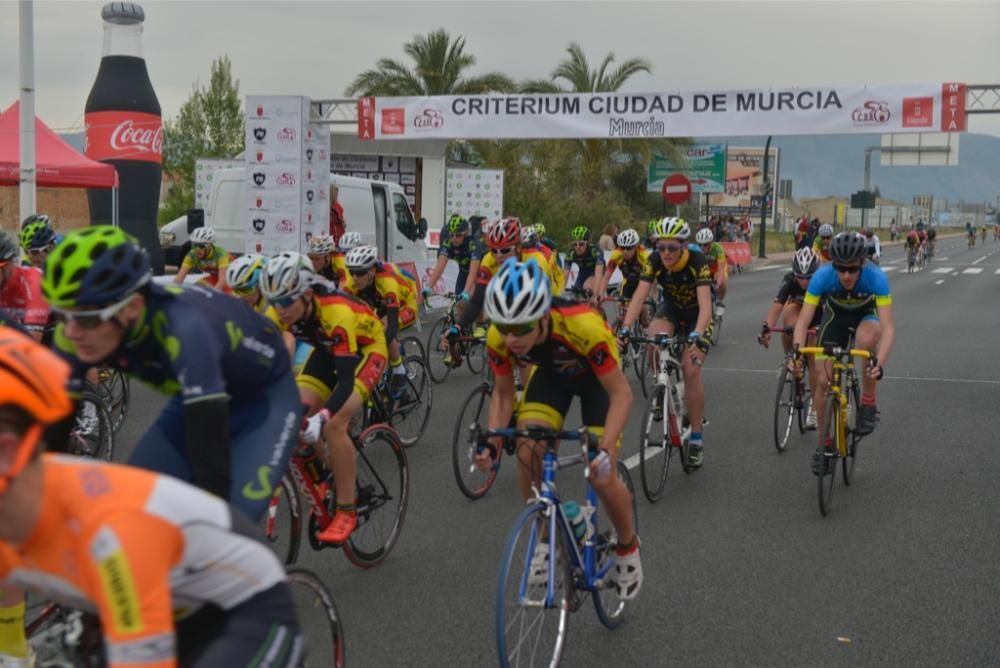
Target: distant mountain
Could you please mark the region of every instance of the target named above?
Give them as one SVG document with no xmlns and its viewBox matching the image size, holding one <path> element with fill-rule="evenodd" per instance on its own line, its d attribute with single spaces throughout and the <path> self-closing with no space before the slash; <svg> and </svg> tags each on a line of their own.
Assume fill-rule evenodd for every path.
<svg viewBox="0 0 1000 668">
<path fill-rule="evenodd" d="M 878 187 L 882 196 L 909 204 L 915 194 L 933 194 L 935 199 L 946 198 L 950 204 L 960 201 L 969 203 L 995 202 L 1000 193 L 1000 138 L 988 135 L 969 134 L 961 136 L 959 144 L 959 165 L 954 167 L 880 167 L 878 152 L 872 154 L 871 186 Z M 795 136 L 775 137 L 771 145 L 780 148 L 780 178 L 793 180 L 793 198 L 835 196 L 845 196 L 862 189 L 864 181 L 864 147 L 880 143 L 880 135 L 847 136 Z M 764 146 L 767 137 L 729 137 L 703 141 L 719 142 L 728 141 L 730 146 Z"/>
</svg>

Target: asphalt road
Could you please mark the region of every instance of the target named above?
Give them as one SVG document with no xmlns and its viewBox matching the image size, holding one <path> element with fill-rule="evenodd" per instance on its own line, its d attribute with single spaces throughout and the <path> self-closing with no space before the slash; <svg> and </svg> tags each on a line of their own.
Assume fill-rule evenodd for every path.
<svg viewBox="0 0 1000 668">
<path fill-rule="evenodd" d="M 785 454 L 773 448 L 771 418 L 780 346 L 762 350 L 754 341 L 785 264 L 733 277 L 721 341 L 706 361 L 707 414 L 705 466 L 688 477 L 672 466 L 664 498 L 657 505 L 638 500 L 645 585 L 621 629 L 610 633 L 599 624 L 589 604 L 572 617 L 563 665 L 710 666 L 983 666 L 1000 664 L 1000 545 L 996 400 L 1000 389 L 1000 364 L 995 347 L 1000 320 L 996 297 L 1000 283 L 1000 242 L 966 250 L 964 238 L 940 240 L 934 264 L 909 276 L 899 248 L 888 249 L 883 260 L 893 288 L 898 341 L 878 393 L 882 424 L 863 443 L 852 486 L 835 488 L 832 513 L 824 519 L 818 512 L 815 480 L 809 468 L 816 433 L 794 434 Z M 409 510 L 401 538 L 387 561 L 369 572 L 356 569 L 335 549 L 313 554 L 305 545 L 300 562 L 320 574 L 332 587 L 346 627 L 348 661 L 351 666 L 495 666 L 493 605 L 498 561 L 509 528 L 521 508 L 510 459 L 487 498 L 472 503 L 459 494 L 451 474 L 450 441 L 455 409 L 478 381 L 464 369 L 434 388 L 434 412 L 425 438 L 408 452 L 412 478 Z M 154 417 L 162 401 L 144 388 L 135 388 L 131 417 L 119 437 L 123 455 Z M 626 436 L 624 457 L 637 453 L 642 402 L 639 390 Z M 562 495 L 579 498 L 583 483 L 576 468 L 559 478 Z M 579 419 L 574 407 L 568 425 Z"/>
</svg>

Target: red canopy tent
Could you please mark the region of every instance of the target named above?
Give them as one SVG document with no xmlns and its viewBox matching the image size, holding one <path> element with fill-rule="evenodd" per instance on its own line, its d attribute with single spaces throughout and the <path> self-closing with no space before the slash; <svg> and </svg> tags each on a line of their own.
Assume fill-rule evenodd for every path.
<svg viewBox="0 0 1000 668">
<path fill-rule="evenodd" d="M 39 187 L 111 188 L 116 190 L 119 184 L 117 172 L 113 166 L 88 159 L 68 144 L 36 117 L 35 122 L 36 144 L 36 182 Z M 20 178 L 20 151 L 19 102 L 15 102 L 0 115 L 0 186 L 18 186 Z"/>
</svg>

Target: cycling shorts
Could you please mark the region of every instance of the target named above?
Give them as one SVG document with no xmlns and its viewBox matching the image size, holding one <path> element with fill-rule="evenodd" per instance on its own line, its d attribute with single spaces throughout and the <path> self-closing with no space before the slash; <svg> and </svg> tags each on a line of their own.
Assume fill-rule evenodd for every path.
<svg viewBox="0 0 1000 668">
<path fill-rule="evenodd" d="M 575 396 L 580 396 L 581 420 L 588 430 L 599 437 L 603 436 L 605 423 L 609 405 L 609 396 L 595 374 L 587 373 L 571 382 L 567 381 L 553 370 L 536 366 L 530 376 L 517 412 L 518 422 L 535 422 L 544 424 L 556 430 L 562 430 L 565 417 Z M 621 447 L 620 437 L 617 446 Z"/>
<path fill-rule="evenodd" d="M 586 281 L 595 275 L 595 270 L 583 271 L 585 270 L 580 270 L 577 274 L 573 288 L 574 290 L 581 291 L 584 289 L 584 285 Z"/>
<path fill-rule="evenodd" d="M 843 347 L 847 346 L 850 340 L 850 329 L 855 329 L 863 322 L 868 320 L 880 322 L 874 305 L 870 308 L 860 309 L 852 312 L 836 311 L 828 306 L 824 307 L 821 321 L 819 327 L 817 337 L 818 345 Z M 818 354 L 815 359 L 828 359 L 826 355 Z"/>
<path fill-rule="evenodd" d="M 636 279 L 630 281 L 626 280 L 621 283 L 619 289 L 620 295 L 628 299 L 631 299 L 640 282 Z"/>
<path fill-rule="evenodd" d="M 227 612 L 215 606 L 206 606 L 176 623 L 178 665 L 192 668 L 214 668 L 218 666 L 245 668 L 263 665 L 286 668 L 298 665 L 301 660 L 302 642 L 293 599 L 287 583 L 281 583 L 254 596 Z"/>
<path fill-rule="evenodd" d="M 460 270 L 457 276 L 453 292 L 456 294 L 461 294 L 465 289 L 469 273 L 468 269 Z"/>
<path fill-rule="evenodd" d="M 676 308 L 668 302 L 662 302 L 655 311 L 653 319 L 664 319 L 671 323 L 674 329 L 673 336 L 686 337 L 690 332 L 695 330 L 697 323 L 699 312 L 699 308 L 684 309 L 682 310 Z"/>
<path fill-rule="evenodd" d="M 298 386 L 308 389 L 318 395 L 323 403 L 328 400 L 338 382 L 335 361 L 332 355 L 317 350 L 312 346 L 303 342 L 298 342 L 293 360 L 293 368 Z M 355 369 L 354 389 L 365 402 L 375 390 L 385 370 L 387 361 L 385 356 L 374 352 L 369 352 L 364 354 Z"/>
<path fill-rule="evenodd" d="M 287 468 L 288 461 L 297 442 L 297 433 L 301 420 L 302 408 L 297 389 L 290 375 L 283 375 L 262 390 L 255 399 L 229 403 L 230 439 L 230 470 L 232 483 L 229 502 L 253 520 L 259 520 L 267 510 L 271 498 Z M 139 442 L 129 458 L 127 464 L 169 475 L 184 481 L 193 482 L 193 470 L 188 449 L 183 400 L 182 395 L 175 395 L 167 403 L 161 414 Z"/>
</svg>

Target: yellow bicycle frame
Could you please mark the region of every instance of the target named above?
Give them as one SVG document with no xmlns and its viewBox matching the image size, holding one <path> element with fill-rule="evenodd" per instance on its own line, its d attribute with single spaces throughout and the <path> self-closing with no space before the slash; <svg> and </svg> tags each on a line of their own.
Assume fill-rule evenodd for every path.
<svg viewBox="0 0 1000 668">
<path fill-rule="evenodd" d="M 837 422 L 835 430 L 835 441 L 838 453 L 841 458 L 846 458 L 848 454 L 847 438 L 846 434 L 847 430 L 849 397 L 843 387 L 842 378 L 843 374 L 849 367 L 849 363 L 844 360 L 846 356 L 850 356 L 851 362 L 855 358 L 870 360 L 872 353 L 866 350 L 860 349 L 839 350 L 841 355 L 830 355 L 824 347 L 803 347 L 798 351 L 802 354 L 807 355 L 811 354 L 815 356 L 822 355 L 830 359 L 833 371 L 828 392 L 833 392 L 837 398 L 839 408 Z M 817 363 L 826 361 L 822 359 L 816 359 Z"/>
</svg>

